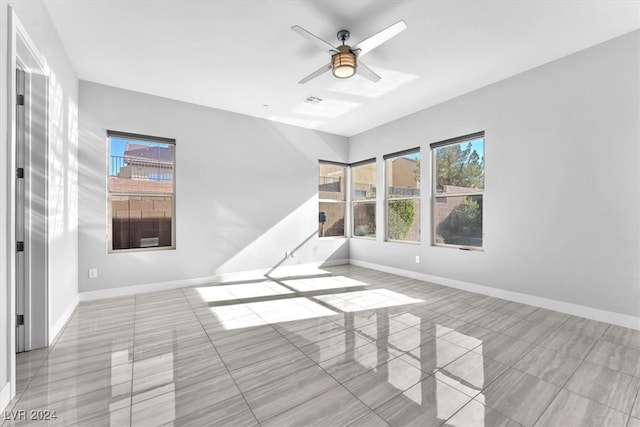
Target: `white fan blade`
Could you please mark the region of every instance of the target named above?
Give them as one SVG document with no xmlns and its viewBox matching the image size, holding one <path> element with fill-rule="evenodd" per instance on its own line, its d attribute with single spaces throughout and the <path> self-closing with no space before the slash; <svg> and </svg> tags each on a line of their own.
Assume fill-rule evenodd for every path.
<svg viewBox="0 0 640 427">
<path fill-rule="evenodd" d="M 303 37 L 310 41 L 320 49 L 330 54 L 333 54 L 337 52 L 336 48 L 326 41 L 318 37 L 306 30 L 299 26 L 296 25 L 291 27 L 291 29 Z"/>
<path fill-rule="evenodd" d="M 363 63 L 362 61 L 358 60 L 357 63 L 357 74 L 375 83 L 379 81 L 382 78 L 370 68 Z"/>
<path fill-rule="evenodd" d="M 332 64 L 328 63 L 312 73 L 298 82 L 299 84 L 303 84 L 315 78 L 328 71 L 332 69 Z"/>
<path fill-rule="evenodd" d="M 352 47 L 352 51 L 359 57 L 364 55 L 398 34 L 408 27 L 402 19 L 396 23 L 362 41 L 356 45 Z"/>
</svg>

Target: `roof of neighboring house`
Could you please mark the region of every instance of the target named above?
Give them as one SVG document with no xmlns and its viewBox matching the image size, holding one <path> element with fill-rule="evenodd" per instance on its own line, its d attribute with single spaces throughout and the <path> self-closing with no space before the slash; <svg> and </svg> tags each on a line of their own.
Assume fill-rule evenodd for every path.
<svg viewBox="0 0 640 427">
<path fill-rule="evenodd" d="M 417 160 L 415 159 L 404 157 L 400 156 L 402 157 L 397 157 L 392 160 L 392 162 L 401 161 L 408 161 L 413 163 L 417 163 Z"/>
<path fill-rule="evenodd" d="M 127 144 L 125 148 L 124 157 L 125 162 L 130 164 L 141 163 L 152 163 L 173 166 L 173 152 L 172 147 L 153 146 L 149 146 L 134 144 Z"/>
</svg>

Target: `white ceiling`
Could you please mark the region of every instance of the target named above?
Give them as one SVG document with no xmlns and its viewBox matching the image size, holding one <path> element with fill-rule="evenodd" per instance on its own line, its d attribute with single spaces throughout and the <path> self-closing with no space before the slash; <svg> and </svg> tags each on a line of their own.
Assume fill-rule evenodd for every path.
<svg viewBox="0 0 640 427">
<path fill-rule="evenodd" d="M 640 28 L 640 1 L 317 1 L 205 1 L 201 0 L 77 1 L 46 0 L 46 5 L 79 78 L 90 81 L 254 116 L 295 124 L 341 135 L 350 136 L 588 47 Z M 292 31 L 291 26 L 298 25 L 337 46 L 336 31 L 347 28 L 351 33 L 349 44 L 353 45 L 401 19 L 406 20 L 407 29 L 366 56 L 365 62 L 383 78 L 374 84 L 358 76 L 348 80 L 337 80 L 328 73 L 304 85 L 298 84 L 299 80 L 329 61 L 329 56 Z M 320 104 L 303 103 L 308 96 L 323 98 Z"/>
</svg>

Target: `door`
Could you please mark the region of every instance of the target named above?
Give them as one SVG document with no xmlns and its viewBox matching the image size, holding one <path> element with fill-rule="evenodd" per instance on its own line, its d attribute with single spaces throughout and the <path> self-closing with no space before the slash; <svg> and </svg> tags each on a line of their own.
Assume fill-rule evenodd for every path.
<svg viewBox="0 0 640 427">
<path fill-rule="evenodd" d="M 48 320 L 47 297 L 48 260 L 47 201 L 47 81 L 46 76 L 19 62 L 16 71 L 16 105 L 15 126 L 16 132 L 15 145 L 15 218 L 16 254 L 15 258 L 16 332 L 16 352 L 28 351 L 48 346 Z"/>
<path fill-rule="evenodd" d="M 25 102 L 25 71 L 19 68 L 16 71 L 16 170 L 15 203 L 16 209 L 15 216 L 16 231 L 15 229 L 16 241 L 16 317 L 16 352 L 25 352 L 25 327 L 24 323 L 26 300 L 26 278 L 25 235 L 25 215 L 26 211 L 25 198 L 25 192 L 26 188 L 24 175 L 25 161 L 26 121 Z"/>
</svg>

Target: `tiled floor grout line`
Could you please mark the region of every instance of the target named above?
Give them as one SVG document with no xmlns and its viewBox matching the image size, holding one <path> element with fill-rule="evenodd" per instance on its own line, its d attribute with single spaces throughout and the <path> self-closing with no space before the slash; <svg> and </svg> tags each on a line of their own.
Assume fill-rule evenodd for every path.
<svg viewBox="0 0 640 427">
<path fill-rule="evenodd" d="M 589 349 L 580 360 L 580 363 L 576 367 L 571 374 L 564 383 L 560 386 L 558 391 L 553 397 L 548 404 L 540 414 L 536 420 L 533 425 L 535 427 L 536 425 L 544 415 L 548 409 L 553 403 L 559 394 L 564 390 L 570 393 L 574 393 L 592 402 L 608 407 L 610 409 L 614 409 L 602 404 L 591 399 L 587 397 L 571 391 L 566 388 L 567 384 L 571 381 L 575 374 L 585 362 L 588 356 L 593 350 L 600 338 L 596 338 L 593 343 Z M 567 318 L 563 324 L 568 320 Z M 604 335 L 605 330 L 601 336 Z M 577 334 L 582 335 L 577 332 Z"/>
<path fill-rule="evenodd" d="M 597 342 L 597 339 L 592 345 L 591 349 L 584 356 L 568 378 L 559 388 L 558 392 L 554 394 L 553 398 L 549 402 L 547 406 L 543 409 L 538 417 L 533 424 L 534 427 L 540 420 L 558 396 L 563 390 L 567 390 L 569 392 L 565 387 L 570 382 L 574 375 L 582 365 L 586 359 L 586 358 Z M 558 330 L 563 324 L 567 322 L 569 318 L 568 318 L 557 327 L 554 331 Z"/>
<path fill-rule="evenodd" d="M 375 411 L 375 408 L 373 408 L 364 402 L 341 382 L 330 373 L 320 366 L 325 372 L 333 378 L 348 392 L 367 407 L 368 409 L 388 424 L 387 420 Z M 429 374 L 423 371 L 416 367 L 420 372 L 427 374 L 424 378 L 418 380 L 416 383 L 412 384 L 403 390 L 397 389 L 401 392 L 394 396 L 389 397 L 389 398 L 375 407 L 378 408 L 385 404 L 399 395 L 403 393 L 407 390 L 411 388 L 435 374 L 435 372 Z M 382 365 L 386 363 L 387 364 L 394 360 L 399 359 L 400 357 L 409 352 L 404 352 L 401 355 L 392 357 L 382 364 L 377 366 L 351 378 L 344 382 L 347 382 L 364 375 Z M 364 417 L 364 416 L 353 421 L 351 424 Z M 403 363 L 408 363 L 403 361 Z"/>
<path fill-rule="evenodd" d="M 529 343 L 534 345 L 527 351 L 509 365 L 504 365 L 509 366 L 492 381 L 488 384 L 484 385 L 478 394 L 479 395 L 484 390 L 497 381 L 510 369 L 514 369 L 525 374 L 530 375 L 525 372 L 521 371 L 515 367 L 515 365 L 540 346 L 542 341 L 546 339 L 561 327 L 568 319 L 568 318 L 556 326 L 550 332 L 537 342 Z M 545 408 L 540 414 L 532 426 L 534 426 L 538 421 L 540 417 L 544 414 L 548 407 L 552 403 L 563 388 L 564 387 L 560 387 L 558 393 L 556 393 Z M 469 402 L 467 403 L 446 420 L 445 422 L 453 417 L 465 407 Z M 495 408 L 490 408 L 498 413 L 507 418 L 512 419 Z M 478 396 L 477 395 L 471 399 L 473 400 Z M 500 332 L 495 331 L 502 335 L 505 335 Z M 533 314 L 536 310 L 529 315 L 529 316 Z M 520 319 L 525 321 L 526 318 Z M 512 337 L 510 337 L 516 339 L 518 338 Z"/>
<path fill-rule="evenodd" d="M 594 343 L 573 373 L 569 379 L 565 383 L 562 388 L 565 389 L 565 387 L 583 363 L 583 362 L 592 363 L 587 361 L 586 359 L 593 349 L 605 334 L 611 325 L 610 324 Z M 596 401 L 592 399 L 577 392 L 571 391 L 567 389 L 568 392 L 576 394 L 590 401 L 606 407 L 615 411 L 620 412 L 625 413 L 617 409 Z M 614 370 L 617 372 L 636 378 L 640 379 L 640 377 L 622 372 L 622 371 Z M 636 398 L 638 398 L 640 391 L 640 387 L 636 392 Z M 608 369 L 612 369 L 602 365 L 595 363 L 594 364 Z M 631 406 L 631 412 L 633 409 L 633 402 Z M 624 414 L 626 415 L 631 415 L 629 414 Z"/>
<path fill-rule="evenodd" d="M 48 359 L 50 354 L 49 350 L 46 355 L 40 363 L 38 367 L 25 386 L 21 391 L 20 394 L 20 398 L 21 398 L 24 393 L 31 385 L 34 379 L 40 371 Z M 16 399 L 16 405 L 19 400 L 19 399 Z M 17 367 L 16 369 L 16 378 L 17 376 Z"/>
<path fill-rule="evenodd" d="M 317 362 L 304 352 L 276 328 L 270 325 L 274 330 L 288 342 L 295 347 L 298 351 L 310 360 L 314 364 L 333 379 L 337 384 L 336 386 L 322 393 L 313 396 L 306 400 L 295 405 L 269 417 L 263 421 L 267 421 L 282 414 L 295 408 L 319 396 L 337 388 L 341 387 L 351 394 L 358 400 L 362 402 L 366 407 L 370 409 L 370 408 L 349 390 L 344 387 L 340 381 L 339 381 L 328 372 Z M 250 310 L 261 319 L 266 322 L 260 315 L 254 311 L 249 307 Z"/>
<path fill-rule="evenodd" d="M 638 404 L 638 400 L 640 399 L 640 386 L 637 391 L 634 399 L 632 403 L 630 412 L 628 418 L 627 423 L 627 427 L 628 427 L 631 422 L 631 418 L 633 417 L 633 410 L 635 405 Z"/>
<path fill-rule="evenodd" d="M 238 385 L 229 368 L 224 360 L 222 356 L 217 349 L 214 342 L 209 335 L 201 320 L 191 302 L 184 292 L 184 288 L 179 288 L 196 318 L 202 329 L 206 335 L 214 350 L 227 372 L 227 373 L 245 402 L 255 420 L 258 426 L 262 426 L 260 420 L 258 419 L 240 387 Z"/>
<path fill-rule="evenodd" d="M 484 389 L 497 380 L 504 372 L 499 375 L 492 381 L 489 384 L 483 385 L 483 388 L 479 390 L 474 396 L 470 396 L 460 391 L 459 392 L 466 396 L 470 398 L 469 400 L 449 417 L 443 421 L 440 425 L 444 424 L 462 410 L 472 401 L 480 394 L 481 394 Z M 428 376 L 434 376 L 434 381 L 439 381 L 435 376 L 436 373 L 444 369 L 448 366 L 454 363 L 460 359 L 460 358 L 464 357 L 483 344 L 479 344 L 476 346 L 469 350 L 465 353 L 448 363 L 444 366 L 436 370 L 433 374 L 429 374 Z M 454 331 L 451 331 L 438 338 L 441 338 L 446 335 Z M 446 384 L 448 386 L 455 389 L 455 387 L 450 386 Z M 377 406 L 379 407 L 383 405 Z"/>
<path fill-rule="evenodd" d="M 135 403 L 135 404 L 139 404 L 148 400 L 158 397 L 158 395 L 149 397 L 145 398 L 142 398 Z M 205 379 L 197 380 L 190 384 L 191 385 L 199 384 L 208 380 L 206 377 Z M 149 374 L 149 375 L 142 377 L 141 378 L 141 379 L 145 379 L 152 376 L 157 374 Z M 171 392 L 169 391 L 166 392 L 159 394 L 162 395 Z M 139 395 L 142 393 L 140 392 L 137 394 Z M 132 387 L 133 385 L 133 379 L 132 381 Z M 196 354 L 194 353 L 194 358 Z M 176 390 L 181 390 L 177 388 Z M 133 394 L 132 397 L 133 399 Z M 133 401 L 132 404 L 133 406 Z"/>
<path fill-rule="evenodd" d="M 32 388 L 47 387 L 48 385 L 57 383 L 58 382 L 67 381 L 73 378 L 80 376 L 92 374 L 104 370 L 104 368 L 99 368 L 101 369 L 94 370 L 81 374 L 63 378 L 41 384 L 36 385 Z M 79 396 L 73 396 L 71 397 L 67 397 L 60 400 L 53 401 L 49 401 L 48 404 L 53 404 L 76 398 Z M 25 392 L 30 391 L 26 388 L 20 392 L 20 396 L 19 400 L 16 396 L 14 406 L 21 400 Z M 119 385 L 124 384 L 127 382 L 125 381 L 114 385 Z M 32 386 L 29 386 L 31 390 Z"/>
<path fill-rule="evenodd" d="M 112 330 L 117 330 L 122 328 L 122 325 L 118 325 L 114 326 L 111 326 L 103 328 L 100 329 L 106 333 L 108 333 Z M 61 337 L 58 337 L 53 345 L 57 345 Z M 66 328 L 62 329 L 60 334 L 61 336 L 63 332 L 67 330 Z M 79 330 L 76 332 L 81 333 L 85 333 L 85 331 Z M 64 344 L 64 341 L 61 343 Z"/>
<path fill-rule="evenodd" d="M 13 409 L 20 401 L 25 393 L 31 385 L 34 379 L 40 371 L 45 363 L 48 359 L 56 343 L 59 339 L 66 327 L 66 323 L 64 328 L 63 327 L 59 333 L 59 335 L 51 346 L 47 348 L 46 355 L 40 363 L 38 367 L 35 371 L 33 375 L 29 378 L 29 380 L 25 386 L 20 392 L 16 392 L 16 396 L 13 398 L 14 402 L 9 409 Z M 16 383 L 17 381 L 17 366 L 16 368 Z M 75 309 L 72 315 L 72 318 L 75 314 Z"/>
</svg>

